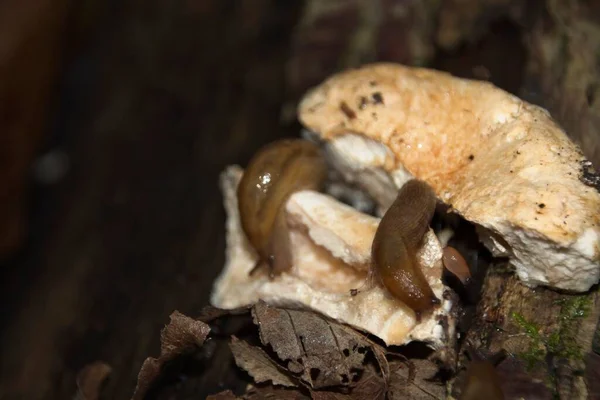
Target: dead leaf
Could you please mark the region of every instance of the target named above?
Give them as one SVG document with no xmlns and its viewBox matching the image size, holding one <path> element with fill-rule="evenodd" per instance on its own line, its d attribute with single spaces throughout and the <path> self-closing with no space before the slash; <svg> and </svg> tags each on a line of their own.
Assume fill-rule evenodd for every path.
<svg viewBox="0 0 600 400">
<path fill-rule="evenodd" d="M 200 312 L 200 315 L 196 318 L 203 322 L 208 323 L 225 316 L 236 315 L 240 315 L 247 314 L 251 310 L 250 306 L 236 308 L 234 309 L 222 309 L 211 306 L 204 306 Z"/>
<path fill-rule="evenodd" d="M 271 381 L 275 385 L 280 385 L 290 387 L 296 386 L 292 380 L 284 371 L 284 369 L 259 347 L 253 346 L 244 341 L 232 336 L 230 347 L 235 359 L 237 365 L 249 373 L 253 377 L 255 382 L 260 383 Z"/>
<path fill-rule="evenodd" d="M 349 400 L 353 398 L 348 394 L 341 393 L 337 392 L 327 391 L 312 391 L 311 396 L 312 400 Z"/>
<path fill-rule="evenodd" d="M 161 350 L 159 358 L 147 358 L 144 362 L 140 370 L 136 387 L 131 400 L 139 400 L 143 399 L 148 390 L 160 373 L 161 367 L 167 362 L 179 355 L 202 346 L 210 331 L 210 327 L 203 322 L 195 320 L 176 311 L 170 315 L 170 323 L 161 331 Z"/>
<path fill-rule="evenodd" d="M 288 389 L 281 387 L 275 387 L 267 384 L 266 386 L 258 387 L 251 386 L 247 389 L 245 394 L 239 397 L 237 396 L 230 390 L 223 391 L 213 395 L 208 396 L 205 400 L 261 400 L 265 399 L 282 400 L 310 400 L 311 398 L 305 395 L 301 391 L 294 389 Z"/>
<path fill-rule="evenodd" d="M 390 362 L 390 371 L 391 371 L 388 395 L 391 400 L 399 399 L 410 400 L 421 400 L 446 399 L 446 389 L 445 385 L 435 379 L 439 369 L 435 363 L 426 359 L 414 359 L 409 362 L 397 360 Z"/>
<path fill-rule="evenodd" d="M 359 400 L 363 399 L 378 400 L 384 400 L 387 392 L 386 385 L 382 377 L 377 372 L 376 368 L 372 365 L 367 365 L 364 372 L 354 388 L 347 392 L 331 391 L 312 391 L 311 394 L 313 400 Z"/>
<path fill-rule="evenodd" d="M 362 399 L 384 400 L 388 391 L 387 381 L 377 373 L 377 371 L 372 367 L 366 369 L 362 377 L 356 386 L 352 390 L 352 398 L 357 400 Z"/>
<path fill-rule="evenodd" d="M 297 374 L 314 389 L 318 389 L 331 386 L 352 386 L 358 373 L 364 369 L 363 361 L 370 344 L 356 331 L 328 320 L 313 312 L 273 308 L 262 301 L 254 306 L 252 313 L 255 323 L 259 328 L 260 337 L 263 344 L 271 346 L 279 358 L 283 361 L 287 361 L 287 367 L 292 373 Z"/>
<path fill-rule="evenodd" d="M 263 346 L 270 346 L 275 356 L 264 347 L 251 345 L 235 336 L 231 336 L 230 347 L 237 365 L 248 373 L 259 386 L 251 386 L 243 396 L 236 396 L 232 391 L 226 391 L 209 396 L 211 400 L 299 399 L 334 400 L 385 399 L 387 394 L 393 399 L 443 399 L 445 394 L 445 387 L 440 383 L 432 380 L 438 369 L 434 361 L 416 360 L 417 366 L 408 360 L 388 362 L 388 356 L 395 356 L 385 348 L 358 331 L 329 319 L 316 312 L 272 307 L 262 301 L 251 307 L 251 314 Z M 138 377 L 138 384 L 133 400 L 142 399 L 160 372 L 163 364 L 180 354 L 203 345 L 210 329 L 204 322 L 192 319 L 176 312 L 171 315 L 171 321 L 161 334 L 161 354 L 158 359 L 148 358 L 144 363 Z M 204 320 L 211 321 L 226 316 L 247 313 L 247 309 L 231 313 L 227 310 L 205 309 L 203 315 Z"/>
<path fill-rule="evenodd" d="M 248 400 L 310 400 L 310 397 L 304 394 L 300 391 L 296 389 L 277 387 L 269 385 L 268 386 L 258 387 L 253 387 L 247 390 L 245 394 L 239 399 Z"/>
<path fill-rule="evenodd" d="M 87 365 L 78 373 L 76 380 L 77 388 L 78 390 L 75 399 L 80 400 L 97 400 L 99 397 L 102 385 L 113 369 L 107 364 L 100 361 L 95 362 Z"/>
<path fill-rule="evenodd" d="M 206 400 L 235 400 L 239 399 L 239 398 L 235 396 L 233 392 L 230 390 L 225 390 L 227 391 L 220 392 L 213 395 L 211 395 L 207 396 Z"/>
<path fill-rule="evenodd" d="M 371 349 L 379 366 L 380 371 L 383 379 L 386 390 L 389 384 L 390 370 L 389 363 L 386 357 L 386 353 L 384 348 L 376 343 L 372 343 Z"/>
</svg>

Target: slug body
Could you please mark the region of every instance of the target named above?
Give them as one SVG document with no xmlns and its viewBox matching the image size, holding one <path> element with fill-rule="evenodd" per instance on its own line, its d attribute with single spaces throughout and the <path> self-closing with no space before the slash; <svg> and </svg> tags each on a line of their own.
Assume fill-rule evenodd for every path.
<svg viewBox="0 0 600 400">
<path fill-rule="evenodd" d="M 500 384 L 499 378 L 496 372 L 494 365 L 488 361 L 483 360 L 471 361 L 468 368 L 465 382 L 459 400 L 478 400 L 482 399 L 489 400 L 503 400 L 504 396 Z"/>
<path fill-rule="evenodd" d="M 311 142 L 301 139 L 283 139 L 268 144 L 259 150 L 250 161 L 239 184 L 237 192 L 241 224 L 246 236 L 259 255 L 257 266 L 263 263 L 268 263 L 271 277 L 290 268 L 292 260 L 284 210 L 285 203 L 291 194 L 300 190 L 320 190 L 326 178 L 327 168 L 319 147 Z"/>
<path fill-rule="evenodd" d="M 454 248 L 450 246 L 446 246 L 443 251 L 443 261 L 444 267 L 457 277 L 463 285 L 467 285 L 471 280 L 471 274 L 470 269 L 466 261 L 462 255 Z"/>
<path fill-rule="evenodd" d="M 404 184 L 395 200 L 383 217 L 377 229 L 372 246 L 372 258 L 374 270 L 387 290 L 395 297 L 414 310 L 418 318 L 421 314 L 439 302 L 430 287 L 420 267 L 417 254 L 424 236 L 428 229 L 436 207 L 436 197 L 431 187 L 421 180 L 413 179 Z"/>
</svg>

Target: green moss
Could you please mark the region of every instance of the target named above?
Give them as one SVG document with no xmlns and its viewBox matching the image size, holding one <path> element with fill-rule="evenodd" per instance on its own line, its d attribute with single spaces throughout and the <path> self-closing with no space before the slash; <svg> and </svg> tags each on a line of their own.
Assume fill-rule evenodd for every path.
<svg viewBox="0 0 600 400">
<path fill-rule="evenodd" d="M 577 327 L 576 321 L 586 317 L 589 312 L 591 304 L 591 296 L 574 296 L 558 300 L 555 304 L 559 304 L 561 308 L 556 324 L 558 328 L 550 332 L 545 333 L 536 323 L 529 321 L 520 314 L 515 312 L 512 313 L 512 317 L 515 324 L 527 335 L 530 340 L 530 344 L 528 350 L 519 355 L 526 363 L 529 369 L 533 368 L 536 364 L 544 362 L 547 356 L 557 357 L 563 359 L 581 359 L 583 355 L 582 350 L 576 341 Z"/>
<path fill-rule="evenodd" d="M 547 352 L 547 350 L 542 336 L 540 327 L 533 322 L 526 320 L 524 316 L 513 311 L 512 316 L 515 323 L 529 338 L 530 342 L 528 350 L 520 354 L 520 356 L 525 362 L 528 368 L 532 369 L 538 362 L 542 362 Z"/>
<path fill-rule="evenodd" d="M 571 359 L 580 359 L 583 357 L 582 350 L 576 341 L 577 327 L 575 321 L 586 317 L 589 313 L 591 305 L 591 296 L 576 296 L 578 297 L 564 298 L 556 302 L 561 305 L 561 311 L 559 315 L 559 327 L 558 331 L 550 335 L 557 337 L 549 342 L 549 352 L 560 358 Z"/>
<path fill-rule="evenodd" d="M 527 335 L 533 340 L 538 340 L 541 338 L 540 333 L 540 329 L 538 325 L 533 322 L 527 321 L 524 316 L 518 313 L 514 312 L 513 311 L 512 316 L 518 326 L 522 328 Z"/>
</svg>

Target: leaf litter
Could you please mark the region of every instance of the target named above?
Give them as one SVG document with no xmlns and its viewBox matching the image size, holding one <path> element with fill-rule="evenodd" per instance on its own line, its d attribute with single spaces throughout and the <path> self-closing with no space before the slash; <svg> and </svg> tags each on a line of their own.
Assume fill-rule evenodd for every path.
<svg viewBox="0 0 600 400">
<path fill-rule="evenodd" d="M 257 346 L 253 346 L 244 341 L 232 336 L 230 347 L 235 359 L 237 365 L 248 372 L 253 378 L 255 382 L 260 383 L 271 381 L 275 385 L 280 385 L 290 387 L 295 387 L 296 385 L 292 379 L 284 372 L 282 368 L 261 349 Z"/>
<path fill-rule="evenodd" d="M 137 387 L 131 400 L 145 399 L 150 387 L 157 384 L 165 365 L 174 359 L 200 350 L 208 339 L 221 331 L 214 327 L 220 323 L 227 324 L 228 319 L 245 313 L 250 317 L 242 337 L 236 334 L 228 335 L 229 348 L 236 366 L 247 374 L 249 383 L 242 395 L 227 390 L 207 396 L 211 400 L 248 399 L 304 399 L 327 400 L 380 399 L 445 399 L 445 386 L 432 378 L 439 367 L 428 359 L 409 360 L 401 355 L 390 351 L 363 332 L 339 323 L 311 310 L 275 307 L 261 301 L 250 307 L 229 311 L 206 307 L 196 320 L 177 312 L 172 313 L 170 322 L 161 333 L 161 353 L 159 357 L 146 359 L 139 373 Z"/>
<path fill-rule="evenodd" d="M 139 400 L 144 399 L 146 394 L 154 382 L 159 377 L 162 366 L 177 357 L 203 345 L 210 331 L 210 327 L 206 323 L 195 320 L 176 311 L 170 315 L 170 323 L 161 331 L 161 350 L 159 358 L 148 357 L 143 363 L 138 376 L 138 382 L 131 400 Z"/>
</svg>

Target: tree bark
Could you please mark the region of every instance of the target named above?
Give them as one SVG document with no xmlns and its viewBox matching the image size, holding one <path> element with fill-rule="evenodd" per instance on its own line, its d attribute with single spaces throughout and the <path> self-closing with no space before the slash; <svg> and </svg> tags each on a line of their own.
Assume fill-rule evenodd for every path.
<svg viewBox="0 0 600 400">
<path fill-rule="evenodd" d="M 0 261 L 13 255 L 19 249 L 27 235 L 27 204 L 30 200 L 28 182 L 30 165 L 40 147 L 44 137 L 47 133 L 51 114 L 53 110 L 51 99 L 56 86 L 61 60 L 63 45 L 64 24 L 67 14 L 67 1 L 29 0 L 20 2 L 1 2 L 0 7 Z"/>
</svg>

